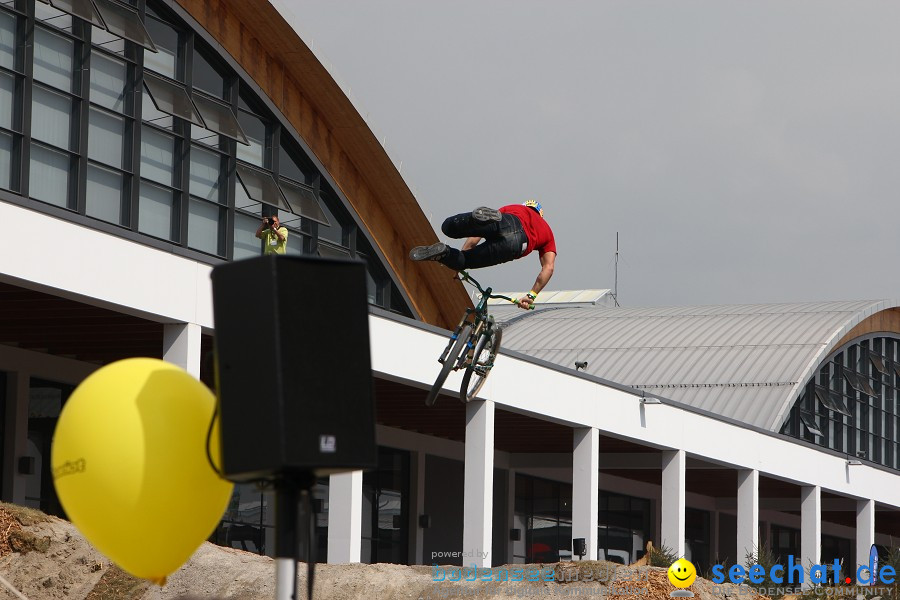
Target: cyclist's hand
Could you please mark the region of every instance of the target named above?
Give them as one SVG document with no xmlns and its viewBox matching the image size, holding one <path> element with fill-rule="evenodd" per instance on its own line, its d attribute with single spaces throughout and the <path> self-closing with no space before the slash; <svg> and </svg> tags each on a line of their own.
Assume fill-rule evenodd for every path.
<svg viewBox="0 0 900 600">
<path fill-rule="evenodd" d="M 530 298 L 530 297 L 526 295 L 518 299 L 516 303 L 519 307 L 525 310 L 530 310 L 533 306 L 534 300 Z"/>
</svg>

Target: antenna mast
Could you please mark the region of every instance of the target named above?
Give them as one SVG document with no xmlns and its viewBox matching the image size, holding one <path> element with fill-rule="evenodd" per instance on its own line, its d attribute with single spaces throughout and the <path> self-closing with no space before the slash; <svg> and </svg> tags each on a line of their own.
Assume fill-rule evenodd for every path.
<svg viewBox="0 0 900 600">
<path fill-rule="evenodd" d="M 614 302 L 616 307 L 620 307 L 618 300 L 617 282 L 618 278 L 618 270 L 619 248 L 619 234 L 617 231 L 616 236 L 615 266 L 614 277 L 614 285 L 613 296 Z"/>
</svg>

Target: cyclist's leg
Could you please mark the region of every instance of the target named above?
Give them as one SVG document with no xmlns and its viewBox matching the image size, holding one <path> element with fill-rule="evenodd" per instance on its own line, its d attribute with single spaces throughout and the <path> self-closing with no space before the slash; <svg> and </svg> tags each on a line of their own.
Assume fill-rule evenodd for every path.
<svg viewBox="0 0 900 600">
<path fill-rule="evenodd" d="M 527 239 L 524 232 L 515 232 L 490 238 L 471 249 L 459 253 L 462 259 L 454 257 L 454 264 L 463 266 L 455 266 L 456 270 L 481 268 L 504 263 L 520 257 L 527 246 Z"/>
<path fill-rule="evenodd" d="M 443 223 L 441 228 L 443 233 L 451 238 L 460 239 L 471 237 L 477 237 L 487 238 L 501 234 L 501 221 L 489 220 L 485 221 L 474 218 L 473 213 L 469 212 L 448 217 Z"/>
</svg>

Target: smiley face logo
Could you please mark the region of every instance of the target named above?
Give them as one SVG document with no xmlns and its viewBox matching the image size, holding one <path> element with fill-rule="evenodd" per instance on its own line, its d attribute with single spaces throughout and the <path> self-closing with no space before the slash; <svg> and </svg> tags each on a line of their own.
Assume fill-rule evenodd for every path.
<svg viewBox="0 0 900 600">
<path fill-rule="evenodd" d="M 673 585 L 678 588 L 687 588 L 695 581 L 697 574 L 695 567 L 691 562 L 682 558 L 673 563 L 668 570 L 668 578 Z"/>
</svg>

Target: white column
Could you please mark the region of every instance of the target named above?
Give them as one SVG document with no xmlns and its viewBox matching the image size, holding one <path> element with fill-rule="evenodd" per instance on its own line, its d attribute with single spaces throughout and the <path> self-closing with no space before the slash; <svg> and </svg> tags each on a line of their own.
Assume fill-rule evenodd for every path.
<svg viewBox="0 0 900 600">
<path fill-rule="evenodd" d="M 668 547 L 679 557 L 683 557 L 685 550 L 686 469 L 686 455 L 684 450 L 662 451 L 661 521 L 661 544 Z"/>
<path fill-rule="evenodd" d="M 2 470 L 4 474 L 2 485 L 2 499 L 15 504 L 24 505 L 26 496 L 26 487 L 29 476 L 18 473 L 18 463 L 20 458 L 28 455 L 27 449 L 28 443 L 28 414 L 30 374 L 21 371 L 7 373 L 5 433 L 4 451 L 5 463 Z M 49 462 L 50 457 L 48 456 L 43 459 Z"/>
<path fill-rule="evenodd" d="M 195 377 L 199 378 L 201 361 L 201 325 L 190 323 L 184 323 L 164 324 L 163 356 L 164 360 L 181 367 Z"/>
<path fill-rule="evenodd" d="M 598 532 L 598 497 L 599 475 L 599 431 L 595 428 L 579 428 L 574 430 L 573 467 L 573 476 L 572 538 L 585 538 L 587 553 L 584 559 L 597 560 Z"/>
<path fill-rule="evenodd" d="M 362 486 L 363 474 L 361 470 L 331 475 L 329 479 L 328 537 L 327 563 L 334 564 L 359 563 L 361 558 L 362 519 Z"/>
<path fill-rule="evenodd" d="M 847 575 L 855 578 L 857 567 L 861 565 L 868 565 L 870 550 L 875 541 L 875 504 L 873 500 L 858 500 L 856 510 L 856 564 L 853 570 L 853 574 Z M 856 582 L 860 584 L 867 584 L 871 582 L 867 574 L 868 568 L 863 575 L 867 580 Z"/>
<path fill-rule="evenodd" d="M 469 402 L 466 407 L 464 498 L 463 553 L 469 553 L 474 557 L 464 559 L 464 566 L 469 566 L 473 563 L 480 568 L 491 567 L 493 489 L 495 404 L 478 400 Z"/>
<path fill-rule="evenodd" d="M 735 560 L 736 564 L 746 564 L 745 558 L 749 555 L 756 556 L 759 548 L 758 532 L 759 528 L 759 499 L 758 495 L 759 479 L 759 470 L 738 470 L 737 509 L 737 554 Z"/>
<path fill-rule="evenodd" d="M 810 587 L 814 585 L 810 581 L 808 569 L 811 564 L 820 564 L 821 536 L 821 488 L 817 486 L 802 486 L 801 491 L 801 559 L 804 570 L 804 587 Z"/>
</svg>

